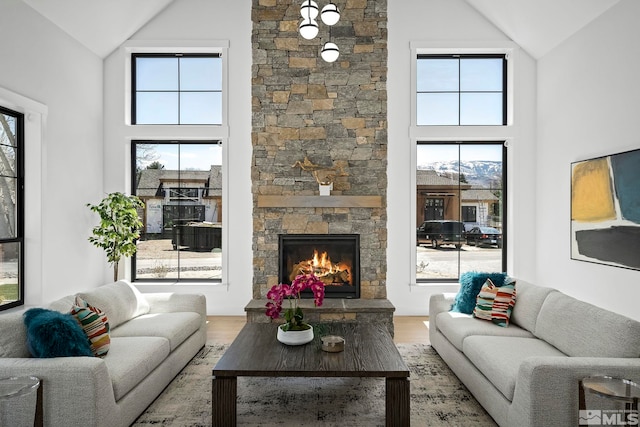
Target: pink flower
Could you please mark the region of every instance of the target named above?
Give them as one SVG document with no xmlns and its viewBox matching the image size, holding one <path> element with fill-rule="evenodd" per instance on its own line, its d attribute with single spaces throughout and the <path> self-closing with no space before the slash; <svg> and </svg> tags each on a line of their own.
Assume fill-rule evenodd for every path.
<svg viewBox="0 0 640 427">
<path fill-rule="evenodd" d="M 280 285 L 282 288 L 282 292 L 284 296 L 289 297 L 294 296 L 297 294 L 299 294 L 299 292 L 295 293 L 292 291 L 294 290 L 290 285 L 284 284 L 280 284 Z"/>
<path fill-rule="evenodd" d="M 281 306 L 277 306 L 277 305 L 271 302 L 268 302 L 266 306 L 267 306 L 266 315 L 274 319 L 277 319 L 280 315 L 281 310 Z"/>
<path fill-rule="evenodd" d="M 295 277 L 291 285 L 283 284 L 274 285 L 267 293 L 267 299 L 271 300 L 266 304 L 266 315 L 274 319 L 278 318 L 282 310 L 282 306 L 285 296 L 289 301 L 289 307 L 285 312 L 285 319 L 297 319 L 295 320 L 287 320 L 291 327 L 302 325 L 302 313 L 298 306 L 301 292 L 309 288 L 312 292 L 315 306 L 321 306 L 324 299 L 324 283 L 312 274 L 306 275 L 302 274 Z M 295 315 L 293 313 L 301 313 Z"/>
</svg>

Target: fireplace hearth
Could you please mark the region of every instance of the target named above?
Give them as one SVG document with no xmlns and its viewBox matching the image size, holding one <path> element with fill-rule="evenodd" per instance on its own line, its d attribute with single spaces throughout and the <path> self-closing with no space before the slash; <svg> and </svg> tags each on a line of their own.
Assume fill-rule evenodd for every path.
<svg viewBox="0 0 640 427">
<path fill-rule="evenodd" d="M 355 234 L 282 234 L 279 238 L 279 275 L 280 283 L 290 284 L 298 274 L 307 274 L 312 273 L 325 283 L 325 298 L 360 298 L 360 254 L 359 235 Z M 303 297 L 311 297 L 311 292 L 303 292 Z"/>
</svg>

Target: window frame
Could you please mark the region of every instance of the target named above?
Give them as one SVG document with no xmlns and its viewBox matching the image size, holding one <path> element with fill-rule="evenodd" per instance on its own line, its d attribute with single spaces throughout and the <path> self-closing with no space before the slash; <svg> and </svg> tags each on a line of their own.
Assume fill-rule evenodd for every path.
<svg viewBox="0 0 640 427">
<path fill-rule="evenodd" d="M 187 139 L 175 140 L 167 140 L 156 139 L 152 140 L 131 140 L 131 160 L 130 164 L 131 168 L 131 194 L 136 196 L 136 149 L 138 144 L 176 145 L 185 144 L 220 145 L 222 150 L 222 198 L 222 207 L 221 214 L 224 221 L 228 219 L 226 205 L 227 207 L 225 190 L 226 186 L 225 181 L 227 177 L 225 173 L 225 147 L 222 140 L 191 140 Z M 218 279 L 202 278 L 204 279 L 192 278 L 136 278 L 136 254 L 130 257 L 131 269 L 131 282 L 146 284 L 158 282 L 159 283 L 178 283 L 182 284 L 189 283 L 197 283 L 195 284 L 210 283 L 217 284 L 226 283 L 225 278 L 227 261 L 226 241 L 226 228 L 223 222 L 221 233 L 222 235 L 222 277 Z M 164 191 L 170 191 L 168 186 Z M 192 187 L 185 187 L 190 189 Z"/>
<path fill-rule="evenodd" d="M 228 123 L 229 99 L 229 40 L 217 39 L 204 39 L 200 40 L 129 40 L 122 44 L 124 83 L 123 109 L 124 113 L 123 121 L 126 127 L 126 139 L 129 145 L 136 140 L 171 140 L 194 141 L 212 140 L 221 141 L 222 147 L 222 177 L 223 181 L 222 196 L 224 201 L 229 201 L 229 127 Z M 222 125 L 131 125 L 131 53 L 219 53 L 222 59 Z M 216 281 L 202 282 L 198 284 L 213 285 L 224 285 L 228 287 L 229 259 L 229 240 L 228 235 L 229 227 L 222 227 L 222 283 Z M 130 165 L 131 161 L 129 157 L 124 173 L 127 185 L 131 186 Z M 223 203 L 222 216 L 229 219 L 229 203 Z M 131 263 L 126 263 L 125 268 L 127 277 L 131 277 L 132 272 Z M 137 280 L 137 284 L 150 285 L 154 282 L 141 282 Z M 127 150 L 127 156 L 131 156 L 131 150 Z"/>
<path fill-rule="evenodd" d="M 152 40 L 147 41 L 135 40 L 129 40 L 123 44 L 125 83 L 124 88 L 124 121 L 131 133 L 131 139 L 162 138 L 196 138 L 209 139 L 228 138 L 228 84 L 229 40 L 200 40 L 174 41 Z M 137 54 L 219 54 L 222 59 L 222 125 L 137 125 L 132 123 L 132 55 Z M 202 136 L 192 136 L 193 134 Z"/>
<path fill-rule="evenodd" d="M 443 92 L 433 92 L 423 91 L 421 92 L 417 90 L 417 80 L 416 83 L 416 103 L 413 110 L 416 126 L 458 126 L 462 127 L 473 126 L 506 126 L 508 115 L 508 84 L 509 80 L 508 65 L 508 53 L 488 53 L 484 54 L 476 53 L 454 53 L 450 54 L 417 54 L 416 60 L 425 59 L 458 59 L 458 90 L 449 92 L 457 94 L 458 116 L 458 125 L 428 124 L 417 125 L 417 94 L 422 93 L 445 93 Z M 460 75 L 460 59 L 502 59 L 502 123 L 499 125 L 469 125 L 461 124 L 462 112 L 461 94 L 465 93 L 479 93 L 475 91 L 463 91 L 460 87 L 461 82 Z M 416 79 L 417 77 L 417 69 L 416 71 Z"/>
<path fill-rule="evenodd" d="M 416 247 L 416 168 L 417 146 L 418 142 L 469 141 L 475 142 L 490 141 L 504 141 L 507 148 L 507 158 L 510 158 L 512 148 L 518 135 L 518 127 L 515 120 L 516 110 L 514 93 L 515 72 L 519 62 L 520 48 L 514 43 L 509 41 L 483 40 L 469 40 L 465 41 L 453 40 L 432 41 L 416 40 L 410 42 L 410 55 L 409 59 L 410 79 L 409 131 L 410 155 L 410 188 L 408 205 L 410 206 L 409 218 L 406 228 L 406 235 L 410 245 L 409 250 L 409 262 L 407 266 L 409 270 L 409 286 L 438 286 L 442 283 L 434 282 L 416 282 L 416 262 L 417 258 Z M 417 95 L 417 55 L 422 54 L 493 54 L 507 54 L 507 126 L 417 126 L 416 101 Z M 503 235 L 504 253 L 507 258 L 507 268 L 512 264 L 512 248 L 506 246 L 508 237 Z M 507 221 L 514 219 L 505 215 L 503 219 Z M 508 172 L 508 165 L 503 165 Z M 509 192 L 505 189 L 505 196 Z M 505 207 L 508 206 L 505 199 Z"/>
<path fill-rule="evenodd" d="M 428 141 L 416 141 L 414 145 L 414 154 L 417 150 L 417 145 L 424 145 L 428 144 L 441 145 L 457 145 L 457 146 L 486 144 L 495 145 L 502 145 L 502 181 L 501 185 L 502 197 L 501 201 L 502 205 L 502 237 L 501 260 L 502 267 L 501 271 L 507 271 L 508 249 L 508 233 L 509 225 L 507 220 L 508 214 L 508 142 L 499 140 L 482 140 L 446 141 L 430 140 Z M 419 286 L 430 285 L 436 285 L 442 283 L 458 283 L 460 274 L 460 251 L 457 252 L 458 256 L 458 278 L 418 279 L 416 270 L 417 258 L 416 228 L 412 227 L 413 240 L 412 261 L 412 282 Z M 414 156 L 413 167 L 414 180 L 412 200 L 414 207 L 412 217 L 413 215 L 412 225 L 417 223 L 415 216 L 417 201 L 417 192 L 416 177 L 415 177 L 417 166 L 416 156 Z M 458 191 L 460 194 L 460 217 L 459 221 L 463 222 L 462 215 L 462 190 L 460 187 L 461 181 L 459 181 Z"/>
<path fill-rule="evenodd" d="M 170 91 L 177 93 L 178 97 L 177 101 L 178 111 L 178 123 L 148 123 L 138 124 L 136 119 L 137 109 L 137 95 L 136 62 L 136 58 L 222 58 L 222 52 L 168 52 L 164 53 L 152 52 L 132 52 L 130 55 L 130 98 L 131 102 L 130 111 L 130 121 L 132 126 L 219 126 L 223 124 L 224 120 L 224 114 L 221 123 L 190 123 L 186 124 L 180 123 L 180 107 L 181 103 L 180 96 L 183 93 L 194 92 L 192 91 L 181 91 L 179 85 L 177 91 Z M 224 112 L 224 73 L 223 73 L 220 92 L 222 96 L 221 112 Z M 222 67 L 224 71 L 224 61 Z M 207 91 L 210 92 L 218 92 L 216 91 Z"/>
<path fill-rule="evenodd" d="M 15 209 L 16 217 L 16 224 L 15 237 L 7 238 L 0 237 L 0 244 L 11 243 L 18 243 L 19 247 L 18 254 L 18 300 L 4 304 L 0 304 L 0 311 L 7 310 L 19 306 L 24 305 L 25 299 L 25 282 L 24 278 L 25 268 L 25 209 L 24 211 L 25 198 L 25 118 L 23 113 L 0 105 L 0 114 L 10 115 L 16 117 L 16 144 L 15 148 L 16 152 L 16 169 L 15 173 L 16 183 L 16 205 Z"/>
</svg>

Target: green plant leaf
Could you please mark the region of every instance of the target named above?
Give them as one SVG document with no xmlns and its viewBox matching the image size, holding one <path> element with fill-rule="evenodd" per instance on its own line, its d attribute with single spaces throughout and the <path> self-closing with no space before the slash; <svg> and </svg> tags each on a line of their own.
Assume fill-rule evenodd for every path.
<svg viewBox="0 0 640 427">
<path fill-rule="evenodd" d="M 88 237 L 89 242 L 105 251 L 109 263 L 114 264 L 114 269 L 121 258 L 133 255 L 136 251 L 136 240 L 140 237 L 139 230 L 143 225 L 138 217 L 137 208 L 144 208 L 144 203 L 136 196 L 116 192 L 108 194 L 98 205 L 87 204 L 91 211 L 98 213 L 100 217 L 100 224 L 92 229 L 93 236 Z"/>
</svg>

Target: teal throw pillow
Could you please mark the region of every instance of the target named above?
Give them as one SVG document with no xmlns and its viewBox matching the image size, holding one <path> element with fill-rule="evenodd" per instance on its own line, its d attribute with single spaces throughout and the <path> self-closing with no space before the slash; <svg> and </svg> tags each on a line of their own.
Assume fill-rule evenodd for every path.
<svg viewBox="0 0 640 427">
<path fill-rule="evenodd" d="M 81 356 L 93 356 L 87 337 L 80 325 L 72 315 L 42 308 L 33 308 L 26 311 L 23 316 L 27 332 L 27 346 L 34 357 L 42 358 Z"/>
<path fill-rule="evenodd" d="M 472 314 L 476 305 L 476 300 L 479 293 L 487 279 L 490 279 L 493 284 L 498 287 L 503 286 L 507 277 L 507 274 L 502 272 L 498 273 L 476 272 L 475 271 L 463 273 L 460 277 L 460 288 L 458 293 L 455 298 L 454 303 L 451 308 L 451 311 L 469 314 Z"/>
</svg>

